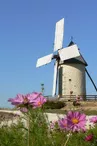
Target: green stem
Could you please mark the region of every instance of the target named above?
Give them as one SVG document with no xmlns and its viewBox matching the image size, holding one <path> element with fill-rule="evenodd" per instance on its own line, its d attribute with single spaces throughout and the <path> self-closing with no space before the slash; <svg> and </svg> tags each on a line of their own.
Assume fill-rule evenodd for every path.
<svg viewBox="0 0 97 146">
<path fill-rule="evenodd" d="M 29 127 L 30 129 L 29 125 L 30 127 L 29 122 L 29 114 L 28 117 L 27 121 L 28 133 L 28 142 L 27 146 L 30 146 L 30 134 Z"/>
<path fill-rule="evenodd" d="M 70 132 L 64 145 L 65 146 L 66 146 L 70 138 L 71 130 Z"/>
</svg>

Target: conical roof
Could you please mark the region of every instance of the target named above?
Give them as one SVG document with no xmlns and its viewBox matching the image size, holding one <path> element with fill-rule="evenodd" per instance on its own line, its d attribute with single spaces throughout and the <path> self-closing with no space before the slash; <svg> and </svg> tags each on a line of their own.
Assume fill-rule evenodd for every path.
<svg viewBox="0 0 97 146">
<path fill-rule="evenodd" d="M 71 40 L 68 46 L 68 47 L 73 45 L 76 44 L 72 41 Z"/>
</svg>

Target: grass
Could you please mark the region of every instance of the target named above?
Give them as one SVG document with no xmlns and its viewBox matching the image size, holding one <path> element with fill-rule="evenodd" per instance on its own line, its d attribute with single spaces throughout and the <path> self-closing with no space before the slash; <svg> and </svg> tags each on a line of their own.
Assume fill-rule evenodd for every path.
<svg viewBox="0 0 97 146">
<path fill-rule="evenodd" d="M 68 112 L 66 110 L 56 109 L 46 109 L 45 111 L 48 113 L 53 113 L 62 114 L 66 114 Z M 92 111 L 88 110 L 84 111 L 86 110 L 82 111 L 87 115 L 97 115 L 97 111 L 95 110 L 90 110 Z M 74 110 L 77 111 L 79 110 Z"/>
<path fill-rule="evenodd" d="M 0 129 L 0 146 L 27 146 L 27 142 L 25 134 L 23 130 L 22 129 L 23 126 L 22 123 L 19 122 L 18 124 L 13 124 L 9 127 L 10 126 L 2 126 Z"/>
</svg>

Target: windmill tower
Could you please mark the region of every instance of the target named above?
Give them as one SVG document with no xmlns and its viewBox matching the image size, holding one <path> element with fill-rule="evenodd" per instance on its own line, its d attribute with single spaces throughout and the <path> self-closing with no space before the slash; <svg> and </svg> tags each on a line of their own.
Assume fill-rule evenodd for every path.
<svg viewBox="0 0 97 146">
<path fill-rule="evenodd" d="M 68 60 L 60 61 L 59 70 L 59 89 L 58 89 L 59 91 L 58 92 L 60 97 L 62 96 L 66 97 L 64 96 L 67 96 L 69 97 L 73 95 L 78 96 L 78 95 L 85 96 L 86 94 L 86 79 L 85 68 L 87 65 L 86 61 L 84 59 L 80 53 L 80 56 L 75 58 L 72 58 Z M 68 46 L 70 46 L 74 45 L 73 41 L 71 41 Z"/>
<path fill-rule="evenodd" d="M 75 44 L 71 41 L 67 48 L 63 48 L 62 43 L 63 45 L 63 43 L 64 25 L 64 18 L 62 19 L 56 23 L 55 34 L 54 47 L 54 51 L 56 54 L 55 56 L 53 53 L 38 59 L 37 62 L 36 67 L 39 67 L 47 64 L 51 62 L 53 58 L 54 59 L 55 59 L 54 69 L 54 73 L 53 86 L 52 95 L 53 97 L 56 96 L 57 82 L 58 84 L 58 94 L 60 97 L 68 95 L 76 95 L 74 96 L 82 95 L 82 96 L 86 95 L 86 76 L 85 72 L 86 72 L 90 79 L 92 83 L 96 90 L 97 91 L 96 85 L 94 83 L 91 77 L 86 68 L 87 64 L 83 57 L 79 51 L 79 50 L 76 44 Z"/>
</svg>

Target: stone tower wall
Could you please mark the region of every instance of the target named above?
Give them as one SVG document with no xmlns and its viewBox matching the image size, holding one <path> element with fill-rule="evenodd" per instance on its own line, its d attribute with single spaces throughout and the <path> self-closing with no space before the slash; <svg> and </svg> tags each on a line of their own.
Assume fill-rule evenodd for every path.
<svg viewBox="0 0 97 146">
<path fill-rule="evenodd" d="M 63 64 L 59 66 L 59 95 L 77 95 L 75 96 L 82 95 L 86 95 L 86 83 L 85 70 L 85 66 L 84 64 L 68 63 L 70 64 L 66 63 L 68 64 Z"/>
</svg>

